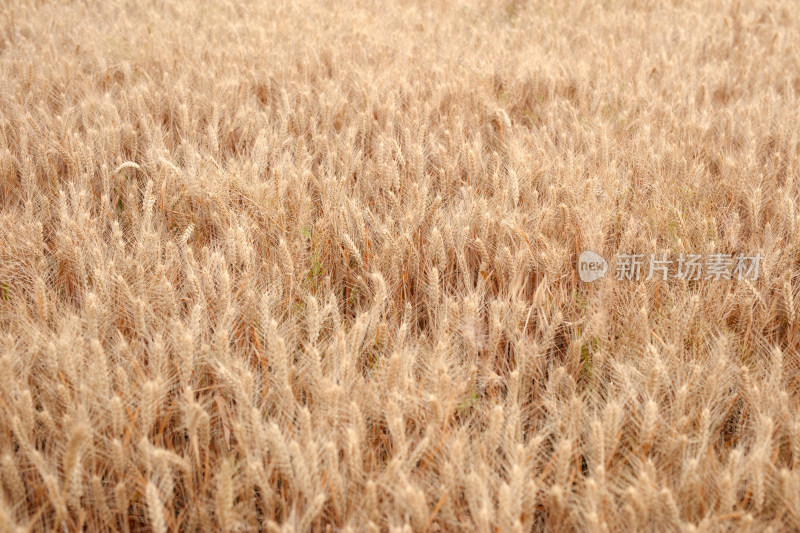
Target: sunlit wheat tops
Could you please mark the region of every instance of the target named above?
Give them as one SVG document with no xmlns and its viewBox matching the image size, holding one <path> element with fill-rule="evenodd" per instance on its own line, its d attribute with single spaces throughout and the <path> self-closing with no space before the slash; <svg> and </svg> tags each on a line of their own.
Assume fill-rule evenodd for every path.
<svg viewBox="0 0 800 533">
<path fill-rule="evenodd" d="M 6 0 L 0 19 L 0 531 L 581 531 L 714 530 L 791 531 L 800 529 L 800 211 L 800 20 L 792 2 L 487 1 L 373 3 L 168 1 L 83 3 Z M 575 265 L 583 249 L 600 254 L 761 254 L 759 278 L 713 282 L 667 279 L 581 282 Z"/>
</svg>

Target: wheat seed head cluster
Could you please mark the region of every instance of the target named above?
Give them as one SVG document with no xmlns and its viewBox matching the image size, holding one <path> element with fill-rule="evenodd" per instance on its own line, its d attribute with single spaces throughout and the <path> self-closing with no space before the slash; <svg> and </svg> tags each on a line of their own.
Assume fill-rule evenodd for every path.
<svg viewBox="0 0 800 533">
<path fill-rule="evenodd" d="M 576 0 L 336 1 L 130 0 L 1 0 L 0 5 L 0 531 L 428 531 L 798 531 L 800 523 L 800 16 L 789 0 Z M 575 264 L 584 249 L 608 258 L 618 253 L 761 255 L 759 279 L 580 281 Z"/>
</svg>

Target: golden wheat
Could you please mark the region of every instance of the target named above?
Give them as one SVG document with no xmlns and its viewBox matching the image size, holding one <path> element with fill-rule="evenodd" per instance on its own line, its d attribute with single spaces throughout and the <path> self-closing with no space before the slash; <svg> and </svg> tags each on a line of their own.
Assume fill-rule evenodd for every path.
<svg viewBox="0 0 800 533">
<path fill-rule="evenodd" d="M 256 2 L 164 0 L 54 3 L 6 0 L 0 17 L 0 531 L 185 531 L 473 531 L 800 530 L 800 98 L 800 20 L 791 1 L 546 1 Z M 700 254 L 762 255 L 756 280 L 603 279 L 587 285 L 578 278 L 577 258 L 587 248 L 600 254 L 637 253 L 676 258 Z"/>
</svg>

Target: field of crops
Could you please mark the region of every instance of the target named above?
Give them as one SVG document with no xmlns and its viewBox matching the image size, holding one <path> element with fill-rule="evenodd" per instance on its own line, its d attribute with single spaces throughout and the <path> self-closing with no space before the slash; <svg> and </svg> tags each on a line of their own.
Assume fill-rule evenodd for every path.
<svg viewBox="0 0 800 533">
<path fill-rule="evenodd" d="M 0 531 L 479 531 L 798 531 L 800 526 L 800 21 L 795 2 L 714 0 L 310 1 L 141 0 L 76 1 L 2 0 L 0 10 Z"/>
</svg>

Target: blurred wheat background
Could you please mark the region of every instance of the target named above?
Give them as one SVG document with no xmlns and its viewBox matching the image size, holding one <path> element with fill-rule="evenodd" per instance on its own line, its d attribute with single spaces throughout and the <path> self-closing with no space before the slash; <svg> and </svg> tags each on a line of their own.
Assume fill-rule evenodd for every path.
<svg viewBox="0 0 800 533">
<path fill-rule="evenodd" d="M 241 2 L 219 0 L 1 1 L 0 29 L 0 531 L 473 531 L 799 530 L 800 524 L 800 20 L 793 1 L 427 1 Z M 585 248 L 609 258 L 616 253 L 761 253 L 763 265 L 757 281 L 579 281 L 575 262 Z"/>
</svg>

